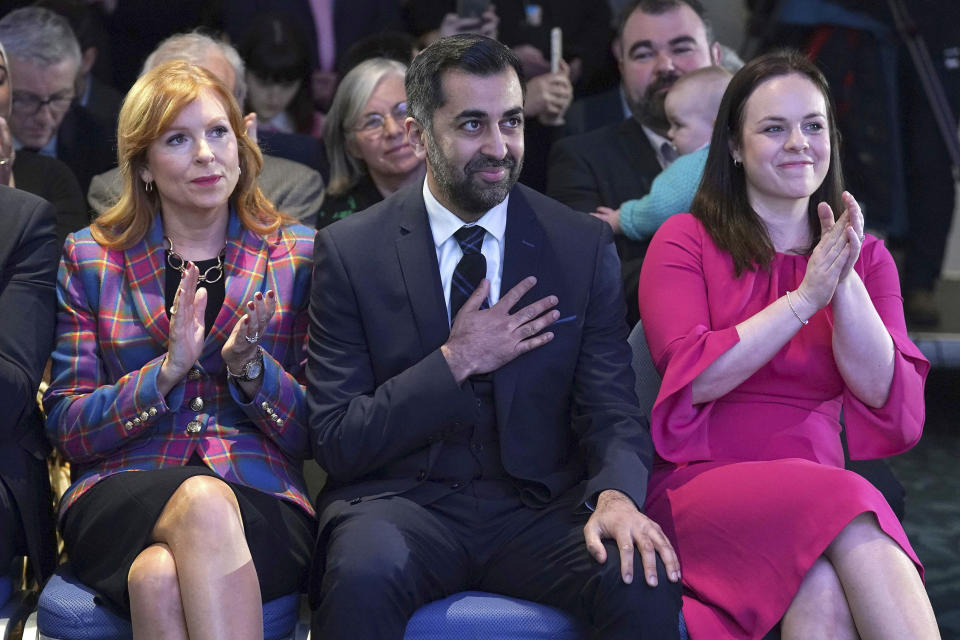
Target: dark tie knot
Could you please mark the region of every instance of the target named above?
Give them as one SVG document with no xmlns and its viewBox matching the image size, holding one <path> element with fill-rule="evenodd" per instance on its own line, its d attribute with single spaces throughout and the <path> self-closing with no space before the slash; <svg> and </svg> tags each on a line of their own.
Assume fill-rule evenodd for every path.
<svg viewBox="0 0 960 640">
<path fill-rule="evenodd" d="M 454 235 L 464 255 L 479 254 L 481 250 L 483 239 L 486 231 L 481 225 L 475 225 L 471 226 L 464 226 L 457 230 Z"/>
</svg>

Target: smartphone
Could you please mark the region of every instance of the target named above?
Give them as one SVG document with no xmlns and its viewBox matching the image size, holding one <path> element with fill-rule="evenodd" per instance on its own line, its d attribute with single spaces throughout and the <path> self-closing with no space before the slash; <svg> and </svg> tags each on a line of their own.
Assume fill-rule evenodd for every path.
<svg viewBox="0 0 960 640">
<path fill-rule="evenodd" d="M 460 18 L 471 18 L 480 19 L 490 4 L 490 0 L 457 0 L 457 13 Z"/>
<path fill-rule="evenodd" d="M 560 69 L 560 62 L 562 59 L 562 31 L 560 27 L 555 27 L 551 29 L 550 35 L 551 55 L 550 61 L 551 69 L 551 73 L 558 73 Z"/>
</svg>

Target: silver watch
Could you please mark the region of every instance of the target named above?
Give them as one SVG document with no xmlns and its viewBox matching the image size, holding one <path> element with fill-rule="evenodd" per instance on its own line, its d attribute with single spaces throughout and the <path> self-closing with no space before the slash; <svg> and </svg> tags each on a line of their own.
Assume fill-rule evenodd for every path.
<svg viewBox="0 0 960 640">
<path fill-rule="evenodd" d="M 240 372 L 233 372 L 227 364 L 226 369 L 228 376 L 239 381 L 252 381 L 261 377 L 263 373 L 263 356 L 261 347 L 258 346 L 255 357 L 245 363 L 241 367 Z"/>
</svg>

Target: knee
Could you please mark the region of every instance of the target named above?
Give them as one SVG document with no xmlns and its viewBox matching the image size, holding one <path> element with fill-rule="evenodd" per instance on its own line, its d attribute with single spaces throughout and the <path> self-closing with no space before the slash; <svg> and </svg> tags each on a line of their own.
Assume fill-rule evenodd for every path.
<svg viewBox="0 0 960 640">
<path fill-rule="evenodd" d="M 660 558 L 656 556 L 657 586 L 651 587 L 647 582 L 640 555 L 635 548 L 633 552 L 634 578 L 630 585 L 623 582 L 621 571 L 620 552 L 614 540 L 606 540 L 607 561 L 601 566 L 601 588 L 597 595 L 624 614 L 634 615 L 641 619 L 650 619 L 661 618 L 668 624 L 676 625 L 681 607 L 682 588 L 679 582 L 672 582 L 668 579 L 666 567 Z"/>
<path fill-rule="evenodd" d="M 127 582 L 132 608 L 136 609 L 138 603 L 175 604 L 180 607 L 180 594 L 177 570 L 173 555 L 169 547 L 162 543 L 155 543 L 144 550 L 135 558 L 128 572 Z"/>
<path fill-rule="evenodd" d="M 168 534 L 164 538 L 174 540 L 179 536 L 185 536 L 185 540 L 193 547 L 203 546 L 206 540 L 211 546 L 220 547 L 226 541 L 244 539 L 243 525 L 238 502 L 232 490 L 228 485 L 219 479 L 203 475 L 189 477 L 180 485 L 170 498 L 158 522 L 158 527 Z"/>
</svg>

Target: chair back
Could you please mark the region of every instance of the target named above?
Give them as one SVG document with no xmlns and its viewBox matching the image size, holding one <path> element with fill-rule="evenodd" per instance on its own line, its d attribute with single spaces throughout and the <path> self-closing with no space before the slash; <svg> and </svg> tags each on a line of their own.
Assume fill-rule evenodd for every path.
<svg viewBox="0 0 960 640">
<path fill-rule="evenodd" d="M 653 406 L 658 394 L 661 381 L 660 375 L 655 367 L 645 339 L 642 323 L 638 321 L 628 337 L 628 342 L 632 349 L 633 355 L 632 364 L 636 380 L 635 387 L 640 407 L 649 421 Z"/>
</svg>

